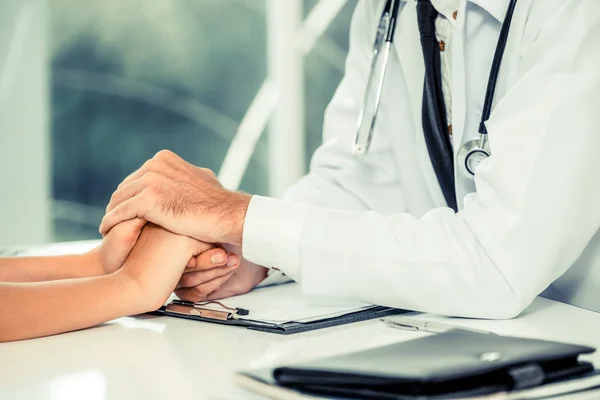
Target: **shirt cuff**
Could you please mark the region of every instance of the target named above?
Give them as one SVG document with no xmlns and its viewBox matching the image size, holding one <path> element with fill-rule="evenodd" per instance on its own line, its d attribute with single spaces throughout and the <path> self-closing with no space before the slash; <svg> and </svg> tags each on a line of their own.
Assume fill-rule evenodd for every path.
<svg viewBox="0 0 600 400">
<path fill-rule="evenodd" d="M 289 277 L 298 282 L 300 278 L 300 247 L 302 231 L 308 207 L 303 205 L 288 202 L 281 200 L 254 195 L 251 200 L 247 211 L 244 225 L 242 251 L 244 258 L 256 264 L 272 269 L 279 270 Z"/>
<path fill-rule="evenodd" d="M 267 278 L 266 278 L 256 286 L 257 288 L 264 287 L 286 283 L 293 281 L 288 276 L 284 274 L 280 271 L 273 269 L 269 269 Z"/>
</svg>

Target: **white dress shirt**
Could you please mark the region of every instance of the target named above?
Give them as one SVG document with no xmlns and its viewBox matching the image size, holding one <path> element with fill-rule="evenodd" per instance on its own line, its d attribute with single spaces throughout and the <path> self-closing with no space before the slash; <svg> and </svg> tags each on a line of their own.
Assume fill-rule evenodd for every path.
<svg viewBox="0 0 600 400">
<path fill-rule="evenodd" d="M 443 44 L 443 49 L 440 54 L 441 58 L 442 80 L 442 88 L 445 102 L 447 119 L 448 124 L 452 126 L 452 95 L 451 91 L 452 85 L 452 43 L 453 31 L 457 22 L 454 17 L 458 10 L 459 4 L 459 0 L 432 0 L 432 4 L 440 14 L 436 21 L 436 36 L 439 42 Z"/>
</svg>

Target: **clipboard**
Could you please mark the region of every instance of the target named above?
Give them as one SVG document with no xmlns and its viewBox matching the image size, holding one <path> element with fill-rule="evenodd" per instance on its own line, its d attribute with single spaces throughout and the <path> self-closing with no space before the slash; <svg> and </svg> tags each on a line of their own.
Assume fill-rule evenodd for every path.
<svg viewBox="0 0 600 400">
<path fill-rule="evenodd" d="M 235 326 L 268 333 L 288 335 L 389 316 L 404 313 L 409 311 L 389 307 L 336 301 L 329 299 L 309 298 L 300 293 L 299 285 L 295 283 L 286 284 L 256 289 L 248 294 L 218 301 L 210 301 L 194 303 L 177 299 L 172 299 L 152 315 L 166 316 L 197 321 Z M 276 320 L 272 318 L 286 312 L 286 306 L 295 307 L 295 318 Z M 275 313 L 269 312 L 268 307 L 276 308 Z M 315 310 L 316 314 L 310 315 L 311 310 Z M 241 307 L 248 303 L 248 308 Z M 302 310 L 297 309 L 304 306 Z"/>
</svg>

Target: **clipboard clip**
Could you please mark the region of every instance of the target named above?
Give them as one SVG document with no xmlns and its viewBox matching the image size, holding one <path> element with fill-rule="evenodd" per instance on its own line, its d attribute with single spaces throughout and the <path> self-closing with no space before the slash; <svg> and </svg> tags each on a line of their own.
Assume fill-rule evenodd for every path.
<svg viewBox="0 0 600 400">
<path fill-rule="evenodd" d="M 240 316 L 245 316 L 249 315 L 249 310 L 241 308 L 235 308 L 229 307 L 220 302 L 216 301 L 196 302 L 198 303 L 180 300 L 174 300 L 165 307 L 166 311 L 179 314 L 197 316 L 209 319 L 222 320 L 224 321 L 234 319 Z"/>
</svg>

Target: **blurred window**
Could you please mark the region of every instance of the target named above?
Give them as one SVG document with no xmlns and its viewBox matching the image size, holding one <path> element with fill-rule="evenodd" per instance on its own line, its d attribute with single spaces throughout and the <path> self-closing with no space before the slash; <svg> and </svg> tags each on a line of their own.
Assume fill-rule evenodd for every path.
<svg viewBox="0 0 600 400">
<path fill-rule="evenodd" d="M 218 171 L 239 123 L 264 80 L 266 72 L 266 35 L 265 2 L 261 0 L 109 0 L 101 1 L 49 0 L 50 6 L 52 151 L 54 240 L 72 240 L 98 237 L 97 228 L 111 194 L 124 177 L 161 149 L 170 149 L 192 163 Z M 348 44 L 349 21 L 356 1 L 349 1 L 305 60 L 306 80 L 306 117 L 308 158 L 320 143 L 324 110 L 342 76 Z M 264 134 L 245 174 L 241 189 L 252 193 L 267 194 L 266 136 Z M 305 0 L 304 5 L 306 14 L 317 2 Z"/>
</svg>

